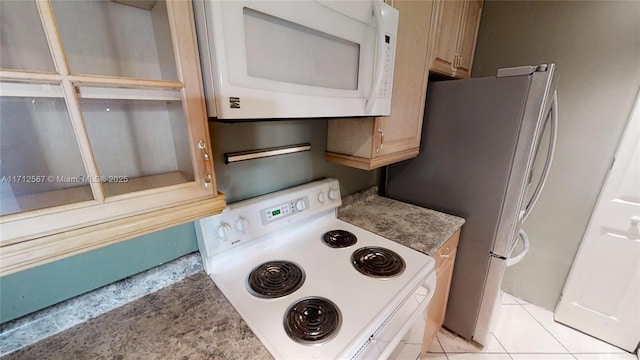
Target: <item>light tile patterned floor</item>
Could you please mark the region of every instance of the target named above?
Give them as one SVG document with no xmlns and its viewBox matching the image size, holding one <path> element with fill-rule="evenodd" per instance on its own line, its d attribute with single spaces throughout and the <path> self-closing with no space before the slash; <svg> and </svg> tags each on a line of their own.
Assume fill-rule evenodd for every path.
<svg viewBox="0 0 640 360">
<path fill-rule="evenodd" d="M 502 308 L 499 320 L 494 330 L 489 336 L 489 340 L 486 346 L 480 347 L 461 338 L 443 329 L 438 333 L 427 354 L 423 359 L 434 360 L 638 360 L 637 356 L 553 321 L 553 313 L 505 293 L 502 297 Z"/>
</svg>

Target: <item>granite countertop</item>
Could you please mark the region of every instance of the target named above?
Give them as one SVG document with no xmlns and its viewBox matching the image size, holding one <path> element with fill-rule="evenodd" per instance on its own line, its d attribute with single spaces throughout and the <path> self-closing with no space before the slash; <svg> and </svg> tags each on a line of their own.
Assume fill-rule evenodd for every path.
<svg viewBox="0 0 640 360">
<path fill-rule="evenodd" d="M 5 356 L 2 360 L 25 359 L 186 359 L 192 360 L 207 359 L 273 359 L 267 351 L 209 277 L 202 271 L 172 285 L 27 347 Z"/>
<path fill-rule="evenodd" d="M 431 256 L 437 251 L 439 247 L 455 233 L 466 222 L 463 218 L 427 209 L 377 195 L 379 189 L 375 186 L 368 189 L 343 198 L 343 205 L 338 211 L 338 218 L 379 235 Z"/>
<path fill-rule="evenodd" d="M 201 271 L 167 287 L 3 357 L 2 360 L 27 359 L 154 359 L 160 358 L 183 359 L 273 359 L 221 292 L 204 272 Z M 464 219 L 378 196 L 376 186 L 345 198 L 337 216 L 341 219 L 429 255 L 433 255 L 441 245 L 463 225 Z"/>
</svg>

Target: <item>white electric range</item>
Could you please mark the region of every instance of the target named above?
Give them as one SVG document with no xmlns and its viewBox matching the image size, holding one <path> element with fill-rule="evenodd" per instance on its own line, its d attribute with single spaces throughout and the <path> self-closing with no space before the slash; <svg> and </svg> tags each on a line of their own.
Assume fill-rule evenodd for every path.
<svg viewBox="0 0 640 360">
<path fill-rule="evenodd" d="M 198 243 L 206 271 L 262 343 L 275 359 L 387 359 L 418 317 L 423 315 L 435 289 L 434 261 L 431 257 L 336 218 L 336 210 L 341 204 L 338 180 L 325 179 L 228 205 L 221 214 L 199 220 L 196 224 Z"/>
</svg>

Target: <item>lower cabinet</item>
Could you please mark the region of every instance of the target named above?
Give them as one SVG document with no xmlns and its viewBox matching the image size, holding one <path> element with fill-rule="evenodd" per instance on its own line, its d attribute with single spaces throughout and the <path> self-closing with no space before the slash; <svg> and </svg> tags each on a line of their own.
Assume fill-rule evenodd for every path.
<svg viewBox="0 0 640 360">
<path fill-rule="evenodd" d="M 443 244 L 433 256 L 436 262 L 435 266 L 436 268 L 437 283 L 436 290 L 430 303 L 427 311 L 422 346 L 422 356 L 426 353 L 429 346 L 436 334 L 443 324 L 449 293 L 456 253 L 460 233 L 460 229 Z"/>
</svg>

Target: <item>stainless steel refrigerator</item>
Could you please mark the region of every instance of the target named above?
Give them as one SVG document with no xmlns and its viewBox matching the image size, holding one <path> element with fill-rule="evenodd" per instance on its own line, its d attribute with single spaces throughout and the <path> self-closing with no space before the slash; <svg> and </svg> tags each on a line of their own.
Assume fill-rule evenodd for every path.
<svg viewBox="0 0 640 360">
<path fill-rule="evenodd" d="M 383 191 L 387 197 L 466 218 L 461 233 L 444 325 L 448 329 L 468 339 L 485 345 L 499 300 L 501 282 L 506 266 L 514 264 L 521 260 L 532 245 L 521 228 L 541 192 L 550 169 L 557 131 L 557 102 L 556 89 L 557 75 L 553 64 L 500 69 L 494 77 L 432 82 L 428 85 L 422 133 L 420 153 L 416 158 L 388 166 Z"/>
</svg>

